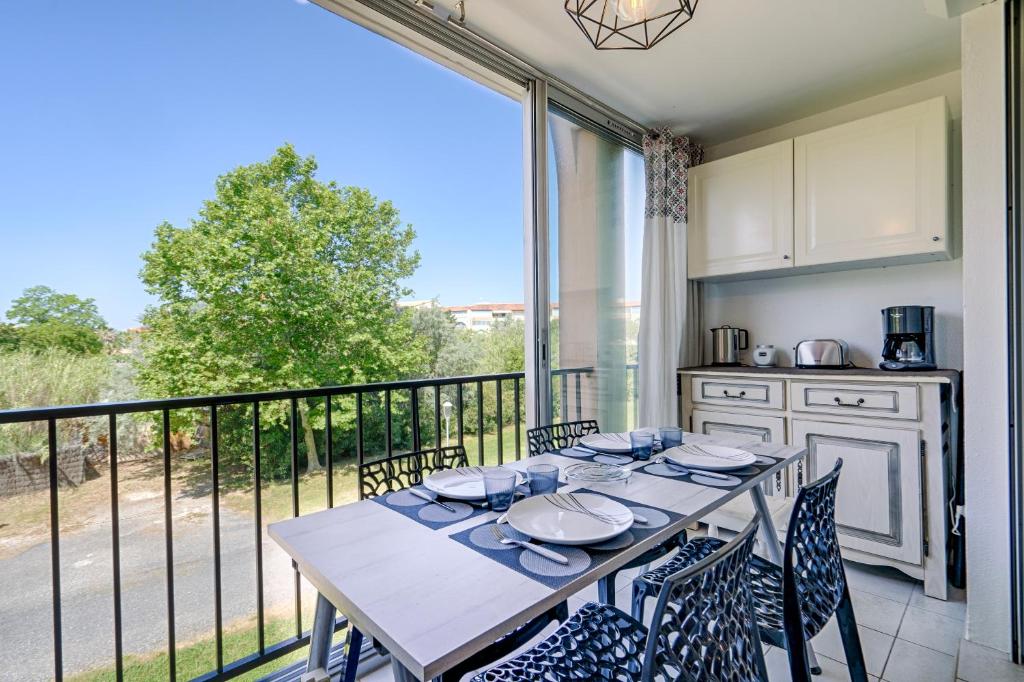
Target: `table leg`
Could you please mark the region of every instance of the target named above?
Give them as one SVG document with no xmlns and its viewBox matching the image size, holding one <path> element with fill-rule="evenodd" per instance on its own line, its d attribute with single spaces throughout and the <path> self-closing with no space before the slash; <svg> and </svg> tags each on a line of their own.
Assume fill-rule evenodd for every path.
<svg viewBox="0 0 1024 682">
<path fill-rule="evenodd" d="M 779 567 L 783 567 L 783 548 L 776 531 L 762 486 L 758 484 L 750 490 L 755 509 L 760 519 L 759 529 L 771 561 Z M 806 644 L 807 656 L 813 673 L 820 674 L 820 667 L 809 640 Z"/>
<path fill-rule="evenodd" d="M 325 676 L 329 665 L 329 658 L 334 631 L 336 612 L 334 605 L 322 594 L 318 594 L 314 620 L 311 635 L 309 654 L 307 661 L 307 673 L 313 673 L 322 670 Z"/>
<path fill-rule="evenodd" d="M 401 663 L 393 656 L 391 657 L 393 674 L 395 682 L 419 682 L 419 680 Z"/>
</svg>

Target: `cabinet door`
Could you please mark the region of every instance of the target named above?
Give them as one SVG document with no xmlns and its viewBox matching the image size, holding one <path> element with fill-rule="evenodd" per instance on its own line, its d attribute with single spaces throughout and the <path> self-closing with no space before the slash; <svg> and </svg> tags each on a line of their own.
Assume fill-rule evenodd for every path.
<svg viewBox="0 0 1024 682">
<path fill-rule="evenodd" d="M 793 170 L 792 139 L 786 141 L 691 168 L 688 175 L 689 224 L 688 229 L 688 278 L 698 278 L 792 267 L 793 221 Z"/>
<path fill-rule="evenodd" d="M 910 256 L 942 258 L 949 256 L 949 215 L 947 167 L 948 143 L 946 103 L 942 97 L 796 138 L 794 144 L 795 264 L 799 266 Z"/>
<path fill-rule="evenodd" d="M 731 441 L 739 445 L 743 442 L 736 439 L 746 437 L 747 442 L 753 441 L 785 443 L 784 419 L 780 417 L 767 417 L 748 414 L 693 410 L 692 427 L 694 432 L 720 438 L 726 443 Z M 766 481 L 764 487 L 766 495 L 777 496 L 786 496 L 790 487 L 788 472 L 778 472 L 772 481 Z"/>
<path fill-rule="evenodd" d="M 807 475 L 811 481 L 832 470 L 838 457 L 844 460 L 838 488 L 835 514 L 841 545 L 847 547 L 919 565 L 922 558 L 922 512 L 919 431 L 910 429 L 895 429 L 799 420 L 792 420 L 793 444 L 807 446 Z"/>
</svg>

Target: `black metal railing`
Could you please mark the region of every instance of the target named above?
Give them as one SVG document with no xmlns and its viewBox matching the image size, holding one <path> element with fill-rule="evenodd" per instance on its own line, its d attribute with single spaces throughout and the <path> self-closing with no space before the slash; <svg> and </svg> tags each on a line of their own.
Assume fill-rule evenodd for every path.
<svg viewBox="0 0 1024 682">
<path fill-rule="evenodd" d="M 323 400 L 323 434 L 326 440 L 326 507 L 334 507 L 335 430 L 336 398 L 352 397 L 354 416 L 354 457 L 359 466 L 377 453 L 367 452 L 364 430 L 368 400 L 383 410 L 383 457 L 398 449 L 422 449 L 424 419 L 432 421 L 429 439 L 438 448 L 442 443 L 442 421 L 455 417 L 457 443 L 466 444 L 466 416 L 474 412 L 478 463 L 485 463 L 485 422 L 493 415 L 496 461 L 501 464 L 507 454 L 519 460 L 523 455 L 520 431 L 525 423 L 522 394 L 525 377 L 522 372 L 252 393 L 22 409 L 0 411 L 0 425 L 46 423 L 49 484 L 50 553 L 52 592 L 53 674 L 58 682 L 64 678 L 61 573 L 61 530 L 59 513 L 58 426 L 67 420 L 106 419 L 110 476 L 114 671 L 117 681 L 124 678 L 125 660 L 122 605 L 121 547 L 118 492 L 118 420 L 129 415 L 152 414 L 162 433 L 157 453 L 162 459 L 162 488 L 167 610 L 167 653 L 169 680 L 177 679 L 172 463 L 172 414 L 185 410 L 204 419 L 208 429 L 212 507 L 212 557 L 214 585 L 213 609 L 216 668 L 194 679 L 206 681 L 225 680 L 260 667 L 307 644 L 310 634 L 303 628 L 302 595 L 299 572 L 293 563 L 294 583 L 295 635 L 277 642 L 267 643 L 264 583 L 262 484 L 265 476 L 260 406 L 281 401 L 287 402 L 288 466 L 292 517 L 300 514 L 300 406 L 311 400 Z M 239 659 L 225 662 L 221 530 L 222 418 L 234 415 L 230 408 L 251 410 L 251 475 L 255 532 L 255 615 L 257 627 L 256 651 Z M 560 384 L 562 418 L 569 409 L 568 392 L 572 386 L 575 418 L 583 418 L 584 379 L 593 374 L 593 368 L 555 369 L 551 380 Z M 396 399 L 408 406 L 411 440 L 402 445 L 394 432 Z M 485 388 L 493 387 L 493 413 L 485 416 Z M 514 441 L 508 450 L 502 433 L 507 421 L 514 429 Z M 455 392 L 450 416 L 441 401 L 442 391 Z M 431 393 L 432 404 L 425 408 L 420 394 Z M 504 401 L 512 398 L 512 415 L 509 419 Z M 347 624 L 343 616 L 335 623 L 338 630 Z"/>
</svg>

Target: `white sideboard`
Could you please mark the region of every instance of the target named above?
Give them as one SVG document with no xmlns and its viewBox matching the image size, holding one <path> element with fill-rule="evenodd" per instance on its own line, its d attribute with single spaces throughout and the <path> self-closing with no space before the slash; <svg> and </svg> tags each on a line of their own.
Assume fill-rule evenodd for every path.
<svg viewBox="0 0 1024 682">
<path fill-rule="evenodd" d="M 865 563 L 892 566 L 924 582 L 926 595 L 942 599 L 947 598 L 946 540 L 949 527 L 950 474 L 957 442 L 956 373 L 946 372 L 905 374 L 856 369 L 833 371 L 739 368 L 696 368 L 680 370 L 680 423 L 686 430 L 713 435 L 748 436 L 752 441 L 779 442 L 807 447 L 807 458 L 765 485 L 776 526 L 783 538 L 794 497 L 800 485 L 830 471 L 839 457 L 844 461 L 837 497 L 836 520 L 844 557 Z M 745 500 L 736 500 L 705 520 L 710 525 L 739 531 L 753 515 L 753 507 Z"/>
<path fill-rule="evenodd" d="M 949 116 L 945 97 L 940 97 L 699 165 L 689 169 L 688 276 L 692 279 L 739 279 L 950 259 L 954 250 L 950 204 L 949 171 Z"/>
</svg>

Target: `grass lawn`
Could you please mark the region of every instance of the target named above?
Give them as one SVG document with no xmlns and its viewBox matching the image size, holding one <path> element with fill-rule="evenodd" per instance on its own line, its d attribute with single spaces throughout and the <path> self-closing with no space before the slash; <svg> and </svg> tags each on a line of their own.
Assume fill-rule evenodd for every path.
<svg viewBox="0 0 1024 682">
<path fill-rule="evenodd" d="M 216 664 L 215 639 L 211 637 L 186 644 L 179 644 L 176 656 L 176 667 L 177 679 L 191 679 L 210 671 Z M 165 682 L 168 678 L 168 657 L 166 652 L 149 656 L 126 656 L 124 662 L 124 678 L 136 682 Z M 234 625 L 225 631 L 223 641 L 225 662 L 236 660 L 254 652 L 257 640 L 255 620 Z M 255 680 L 289 664 L 306 658 L 308 647 L 304 647 L 233 679 L 244 681 Z M 267 619 L 265 624 L 266 642 L 270 644 L 294 636 L 294 620 L 287 618 Z M 116 679 L 114 667 L 109 667 L 65 678 L 71 682 L 103 682 Z M 335 635 L 335 642 L 341 641 L 344 636 L 344 630 Z"/>
</svg>

